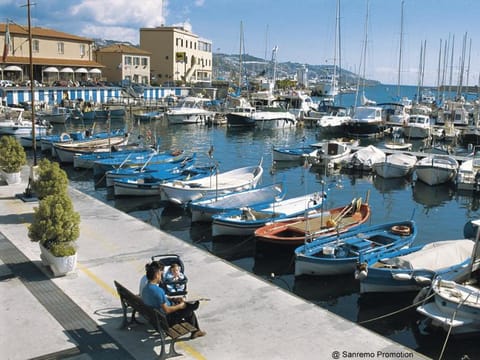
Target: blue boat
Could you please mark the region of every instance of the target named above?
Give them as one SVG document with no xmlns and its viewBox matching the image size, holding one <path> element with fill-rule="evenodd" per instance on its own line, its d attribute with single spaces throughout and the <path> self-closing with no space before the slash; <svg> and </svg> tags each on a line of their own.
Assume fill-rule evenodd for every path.
<svg viewBox="0 0 480 360">
<path fill-rule="evenodd" d="M 241 236 L 253 235 L 256 229 L 263 226 L 269 222 L 279 221 L 307 214 L 321 208 L 325 195 L 318 193 L 309 194 L 284 200 L 267 203 L 235 209 L 221 213 L 212 215 L 213 222 L 212 225 L 212 236 L 219 236 L 228 235 Z"/>
<path fill-rule="evenodd" d="M 123 147 L 116 151 L 86 153 L 74 155 L 73 161 L 73 165 L 76 169 L 80 168 L 93 169 L 96 161 L 102 161 L 108 159 L 120 159 L 125 160 L 127 157 L 132 158 L 138 157 L 147 158 L 155 153 L 155 150 L 152 148 L 147 148 L 135 146 L 127 147 Z"/>
<path fill-rule="evenodd" d="M 258 205 L 264 203 L 270 203 L 273 201 L 277 201 L 285 196 L 286 191 L 283 182 L 258 187 L 238 192 L 234 192 L 213 197 L 205 199 L 195 200 L 190 203 L 189 206 L 192 218 L 192 222 L 210 222 L 212 219 L 212 215 L 215 214 L 246 206 Z"/>
<path fill-rule="evenodd" d="M 397 292 L 418 291 L 423 287 L 430 285 L 435 277 L 440 275 L 442 279 L 453 281 L 461 281 L 469 275 L 469 266 L 474 245 L 474 241 L 468 239 L 454 240 L 439 241 L 384 253 L 361 254 L 360 262 L 355 273 L 356 278 L 360 280 L 360 293 L 385 292 Z"/>
<path fill-rule="evenodd" d="M 295 276 L 304 275 L 335 275 L 352 273 L 352 277 L 355 270 L 360 256 L 376 253 L 380 255 L 392 250 L 410 246 L 417 234 L 417 227 L 413 220 L 381 224 L 368 227 L 355 228 L 344 233 L 327 237 L 321 237 L 303 245 L 295 249 Z"/>
</svg>

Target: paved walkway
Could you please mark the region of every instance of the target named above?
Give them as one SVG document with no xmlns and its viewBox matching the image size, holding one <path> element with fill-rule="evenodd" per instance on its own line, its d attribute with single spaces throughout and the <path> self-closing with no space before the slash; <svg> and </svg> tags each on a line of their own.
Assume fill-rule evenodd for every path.
<svg viewBox="0 0 480 360">
<path fill-rule="evenodd" d="M 32 218 L 33 208 L 37 203 L 26 203 L 14 197 L 25 189 L 25 184 L 11 186 L 0 186 L 0 337 L 0 351 L 4 359 L 56 358 L 89 359 L 154 359 L 159 353 L 159 342 L 145 326 L 137 326 L 129 331 L 120 329 L 122 314 L 119 300 L 112 281 L 116 280 L 136 293 L 139 280 L 143 273 L 145 264 L 153 254 L 178 253 L 184 262 L 189 281 L 188 285 L 189 295 L 212 299 L 202 303 L 197 312 L 202 329 L 207 332 L 207 337 L 179 342 L 176 349 L 184 355 L 179 359 L 321 359 L 366 357 L 380 359 L 425 359 L 425 357 L 291 294 L 259 278 L 185 242 L 163 232 L 78 191 L 69 189 L 75 208 L 81 215 L 81 233 L 78 243 L 78 264 L 76 272 L 64 277 L 53 278 L 49 270 L 41 264 L 38 244 L 30 241 L 27 235 L 27 227 Z"/>
</svg>

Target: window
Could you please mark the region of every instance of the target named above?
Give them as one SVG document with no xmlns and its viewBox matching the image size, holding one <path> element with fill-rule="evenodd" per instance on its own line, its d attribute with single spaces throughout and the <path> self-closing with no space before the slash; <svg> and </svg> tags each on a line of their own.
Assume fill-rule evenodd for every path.
<svg viewBox="0 0 480 360">
<path fill-rule="evenodd" d="M 80 56 L 83 57 L 86 55 L 86 49 L 85 44 L 80 44 Z"/>
<path fill-rule="evenodd" d="M 32 42 L 32 51 L 36 53 L 40 52 L 39 51 L 39 40 L 35 40 L 35 38 Z"/>
<path fill-rule="evenodd" d="M 181 39 L 177 38 L 176 39 L 176 45 L 178 48 L 179 44 L 179 40 Z"/>
<path fill-rule="evenodd" d="M 64 54 L 64 43 L 62 42 L 58 42 L 57 45 L 57 50 L 58 54 Z"/>
<path fill-rule="evenodd" d="M 132 63 L 132 57 L 130 56 L 125 56 L 124 59 L 124 64 L 127 65 L 131 65 Z"/>
<path fill-rule="evenodd" d="M 140 64 L 140 58 L 138 57 L 134 57 L 133 59 L 133 63 L 136 67 L 137 66 Z"/>
<path fill-rule="evenodd" d="M 142 57 L 141 60 L 141 65 L 143 66 L 147 66 L 148 64 L 148 58 L 144 57 Z M 168 55 L 167 58 L 168 60 Z"/>
</svg>

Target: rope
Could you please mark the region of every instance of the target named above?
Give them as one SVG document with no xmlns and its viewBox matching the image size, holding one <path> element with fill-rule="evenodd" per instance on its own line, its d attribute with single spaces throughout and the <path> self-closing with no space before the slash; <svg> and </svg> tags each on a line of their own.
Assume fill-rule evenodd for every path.
<svg viewBox="0 0 480 360">
<path fill-rule="evenodd" d="M 417 306 L 422 303 L 431 298 L 436 294 L 432 292 L 432 294 L 423 299 L 419 300 L 419 301 L 408 306 L 387 314 L 364 321 L 358 322 L 358 324 L 363 324 L 378 320 L 389 317 L 401 312 Z"/>
</svg>

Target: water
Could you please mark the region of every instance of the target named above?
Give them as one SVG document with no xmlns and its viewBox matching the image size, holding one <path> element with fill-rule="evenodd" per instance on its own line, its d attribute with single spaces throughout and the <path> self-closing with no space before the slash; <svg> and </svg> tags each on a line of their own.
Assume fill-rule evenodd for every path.
<svg viewBox="0 0 480 360">
<path fill-rule="evenodd" d="M 463 226 L 468 220 L 480 218 L 479 198 L 457 193 L 450 184 L 431 187 L 412 179 L 384 179 L 365 174 L 326 173 L 319 169 L 307 169 L 299 164 L 280 164 L 272 168 L 272 145 L 300 145 L 304 137 L 306 144 L 319 141 L 314 129 L 296 128 L 269 130 L 232 130 L 224 127 L 212 128 L 199 125 L 176 126 L 141 124 L 129 126 L 135 138 L 140 134 L 146 134 L 149 129 L 158 137 L 161 150 L 176 148 L 191 152 L 196 152 L 198 157 L 207 162 L 207 151 L 213 146 L 213 157 L 219 164 L 221 171 L 257 164 L 262 158 L 265 171 L 262 183 L 268 184 L 282 179 L 286 182 L 288 196 L 292 197 L 323 190 L 327 191 L 326 209 L 348 204 L 353 198 L 369 196 L 372 213 L 370 224 L 408 219 L 414 214 L 419 230 L 415 245 L 437 240 L 458 239 L 463 238 Z M 168 206 L 157 199 L 127 198 L 113 199 L 106 189 L 95 189 L 91 171 L 77 171 L 65 166 L 73 186 L 113 206 L 180 238 L 229 261 L 236 265 L 354 322 L 363 322 L 407 307 L 411 304 L 412 296 L 390 296 L 382 295 L 360 296 L 358 284 L 351 275 L 330 277 L 304 277 L 296 279 L 293 275 L 293 259 L 292 252 L 257 249 L 253 238 L 233 238 L 211 239 L 211 226 L 203 224 L 192 224 L 188 212 L 179 208 Z M 441 332 L 431 334 L 425 331 L 419 315 L 411 308 L 396 315 L 361 324 L 370 329 L 432 358 L 438 358 L 445 340 L 445 334 Z M 450 338 L 443 359 L 459 359 L 466 354 L 472 359 L 478 358 L 477 337 L 463 339 Z M 111 128 L 123 127 L 125 121 L 112 119 Z M 377 96 L 366 94 L 369 98 L 382 102 Z M 97 128 L 106 128 L 107 124 L 98 122 Z M 385 89 L 374 89 L 385 97 Z"/>
</svg>

